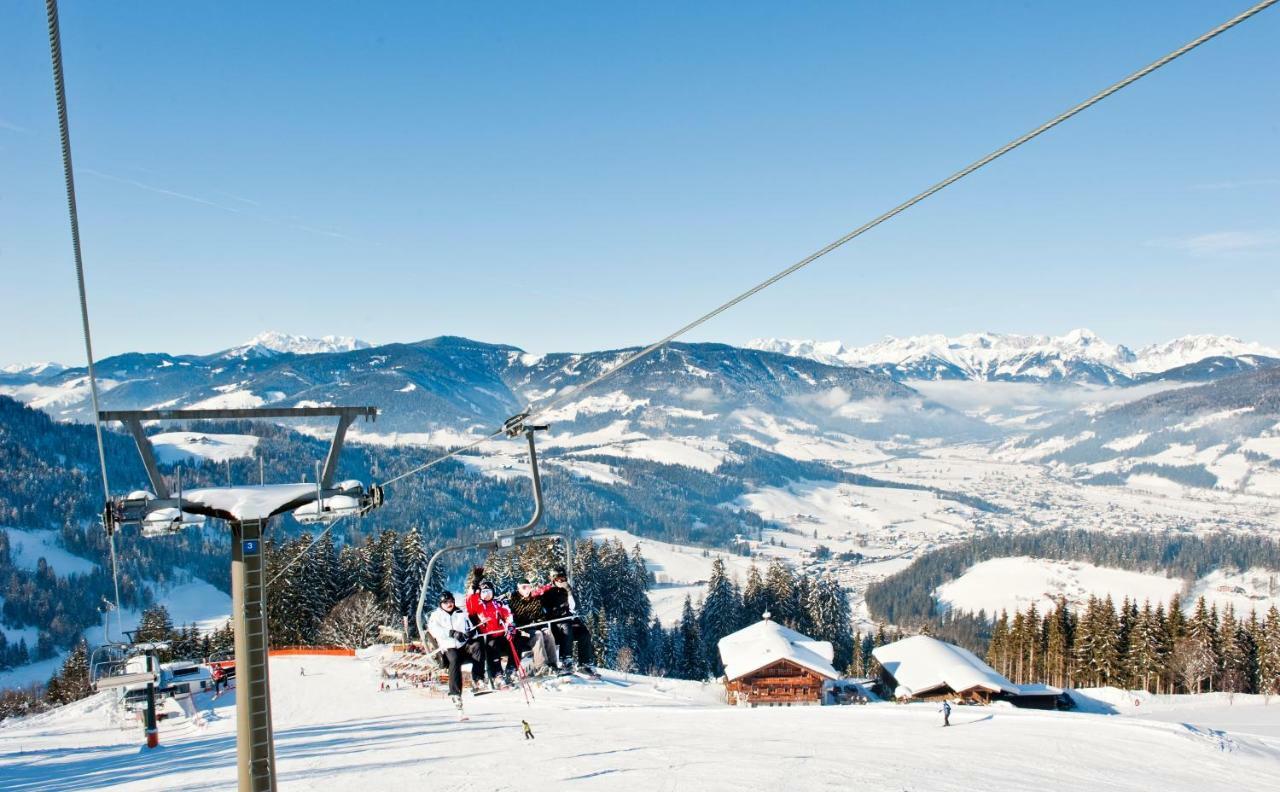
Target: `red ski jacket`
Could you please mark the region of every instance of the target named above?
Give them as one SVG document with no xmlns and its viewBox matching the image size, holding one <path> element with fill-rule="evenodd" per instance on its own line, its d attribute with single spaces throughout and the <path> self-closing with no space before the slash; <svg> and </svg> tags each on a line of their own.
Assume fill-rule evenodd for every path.
<svg viewBox="0 0 1280 792">
<path fill-rule="evenodd" d="M 466 599 L 465 603 L 466 611 L 478 628 L 477 633 L 490 633 L 502 630 L 511 622 L 512 615 L 509 608 L 496 600 L 483 601 L 478 593 L 472 593 Z"/>
</svg>

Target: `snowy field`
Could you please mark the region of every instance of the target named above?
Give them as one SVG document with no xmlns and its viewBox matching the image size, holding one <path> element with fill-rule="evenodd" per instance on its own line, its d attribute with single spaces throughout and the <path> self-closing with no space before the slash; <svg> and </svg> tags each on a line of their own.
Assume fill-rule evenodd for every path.
<svg viewBox="0 0 1280 792">
<path fill-rule="evenodd" d="M 1086 602 L 1092 596 L 1103 598 L 1110 595 L 1117 604 L 1127 596 L 1140 602 L 1165 603 L 1183 588 L 1183 580 L 1159 575 L 1096 566 L 1085 562 L 1069 562 L 1023 557 L 991 559 L 975 565 L 958 578 L 940 586 L 935 592 L 939 602 L 950 608 L 970 612 L 984 609 L 989 613 L 1024 611 L 1033 601 L 1041 614 L 1051 610 L 1060 596 L 1076 607 Z"/>
<path fill-rule="evenodd" d="M 62 547 L 59 532 L 51 530 L 25 530 L 13 528 L 5 528 L 10 546 L 10 558 L 15 566 L 22 569 L 35 570 L 41 558 L 60 575 L 87 574 L 97 569 L 93 561 L 71 553 Z"/>
<path fill-rule="evenodd" d="M 1007 557 L 987 560 L 970 567 L 963 575 L 938 587 L 934 594 L 944 607 L 970 612 L 984 609 L 989 613 L 1024 611 L 1033 601 L 1041 613 L 1051 610 L 1060 596 L 1074 606 L 1083 606 L 1092 595 L 1102 599 L 1109 595 L 1117 605 L 1126 597 L 1138 602 L 1165 603 L 1176 593 L 1183 593 L 1185 581 L 1160 574 L 1135 572 L 1074 561 L 1069 562 L 1027 557 Z M 1194 609 L 1197 597 L 1204 596 L 1209 604 L 1222 608 L 1231 604 L 1242 617 L 1255 609 L 1261 616 L 1274 604 L 1280 605 L 1280 573 L 1254 568 L 1244 573 L 1228 573 L 1218 569 L 1194 582 L 1183 602 L 1185 609 Z"/>
<path fill-rule="evenodd" d="M 158 434 L 150 436 L 159 464 L 173 464 L 201 460 L 220 462 L 253 456 L 260 438 L 249 435 L 177 431 Z"/>
<path fill-rule="evenodd" d="M 1280 773 L 1280 701 L 1267 708 L 1259 702 L 1173 702 L 1152 717 L 1021 711 L 1008 708 L 956 707 L 952 729 L 942 729 L 933 705 L 872 704 L 867 706 L 740 709 L 719 704 L 714 685 L 609 674 L 603 683 L 570 682 L 537 690 L 529 707 L 515 690 L 466 700 L 471 721 L 458 724 L 447 701 L 413 688 L 380 693 L 373 663 L 351 658 L 284 657 L 271 660 L 279 787 L 286 790 L 407 789 L 527 790 L 531 789 L 674 790 L 838 789 L 895 790 L 1258 790 L 1274 788 Z M 161 723 L 161 749 L 143 752 L 137 724 L 114 725 L 106 693 L 50 713 L 0 725 L 0 784 L 8 790 L 234 790 L 234 695 L 201 699 L 197 719 Z M 537 739 L 523 740 L 520 719 L 528 720 Z"/>
</svg>

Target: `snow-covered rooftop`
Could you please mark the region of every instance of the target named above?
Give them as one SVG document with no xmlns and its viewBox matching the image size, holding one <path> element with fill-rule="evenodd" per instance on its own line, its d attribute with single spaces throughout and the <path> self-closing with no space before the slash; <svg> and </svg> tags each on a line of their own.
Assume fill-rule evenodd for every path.
<svg viewBox="0 0 1280 792">
<path fill-rule="evenodd" d="M 316 492 L 316 484 L 281 484 L 258 486 L 242 486 L 187 490 L 182 493 L 183 504 L 196 504 L 212 516 L 236 520 L 261 519 L 296 507 L 314 499 Z"/>
<path fill-rule="evenodd" d="M 834 654 L 831 642 L 815 640 L 769 619 L 764 620 L 726 636 L 718 642 L 718 649 L 726 668 L 726 678 L 731 681 L 742 677 L 780 660 L 785 659 L 830 679 L 837 679 L 840 675 L 831 664 Z"/>
<path fill-rule="evenodd" d="M 996 693 L 1005 692 L 1016 695 L 1022 692 L 1020 688 L 998 673 L 968 650 L 924 635 L 917 635 L 873 649 L 873 655 L 901 687 L 905 687 L 913 695 L 923 695 L 945 686 L 957 692 L 978 688 Z"/>
</svg>

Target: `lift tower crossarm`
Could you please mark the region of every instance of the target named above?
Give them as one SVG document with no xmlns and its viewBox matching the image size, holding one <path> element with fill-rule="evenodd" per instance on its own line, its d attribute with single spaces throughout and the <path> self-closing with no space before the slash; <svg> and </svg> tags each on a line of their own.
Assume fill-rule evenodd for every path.
<svg viewBox="0 0 1280 792">
<path fill-rule="evenodd" d="M 376 420 L 378 409 L 371 406 L 340 406 L 332 407 L 181 409 L 99 411 L 100 421 L 120 421 L 126 426 L 134 439 L 153 491 L 158 499 L 167 500 L 170 496 L 168 487 L 158 469 L 153 448 L 142 427 L 143 421 L 175 421 L 331 417 L 339 417 L 339 422 L 322 470 L 320 485 L 325 489 L 332 487 L 339 455 L 343 446 L 346 431 L 357 417 Z"/>
</svg>

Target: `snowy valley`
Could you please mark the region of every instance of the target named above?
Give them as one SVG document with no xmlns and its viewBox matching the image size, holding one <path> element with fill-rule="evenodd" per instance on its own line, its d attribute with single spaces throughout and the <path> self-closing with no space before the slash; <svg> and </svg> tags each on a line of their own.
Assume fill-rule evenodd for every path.
<svg viewBox="0 0 1280 792">
<path fill-rule="evenodd" d="M 1089 529 L 1141 545 L 1145 536 L 1275 536 L 1280 522 L 1280 407 L 1275 398 L 1280 356 L 1245 341 L 1193 337 L 1134 352 L 1081 331 L 1062 338 L 930 337 L 855 349 L 807 342 L 673 345 L 603 387 L 572 397 L 577 386 L 617 362 L 626 350 L 542 355 L 453 337 L 386 345 L 270 334 L 214 355 L 128 354 L 101 361 L 104 406 L 110 409 L 377 404 L 378 421 L 353 425 L 344 475 L 376 481 L 440 451 L 472 442 L 527 405 L 570 393 L 538 440 L 551 524 L 573 526 L 581 539 L 637 548 L 649 575 L 650 616 L 677 630 L 708 595 L 714 561 L 739 585 L 777 561 L 807 580 L 834 580 L 847 597 L 852 627 L 868 640 L 879 629 L 921 630 L 917 617 L 895 621 L 868 602 L 868 590 L 941 551 L 987 537 Z M 380 692 L 374 656 L 362 658 L 275 657 L 272 693 L 281 779 L 292 788 L 381 787 L 422 780 L 425 761 L 433 783 L 464 783 L 477 733 L 510 746 L 534 775 L 590 788 L 779 788 L 802 767 L 815 788 L 844 788 L 856 782 L 910 789 L 1028 788 L 1261 788 L 1280 766 L 1280 711 L 1259 696 L 1205 698 L 1092 691 L 1069 713 L 1038 713 L 1003 707 L 959 708 L 955 731 L 939 732 L 934 705 L 880 702 L 858 707 L 730 710 L 717 684 L 607 672 L 605 681 L 546 684 L 529 707 L 511 691 L 475 700 L 467 724 L 451 723 L 447 701 L 413 687 Z M 62 708 L 0 724 L 0 766 L 13 789 L 40 789 L 56 776 L 70 788 L 225 788 L 234 762 L 234 694 L 197 696 L 197 708 L 166 723 L 160 763 L 137 763 L 135 726 L 121 724 L 102 693 Z M 1153 565 L 1138 569 L 1068 558 L 1013 553 L 974 559 L 923 592 L 940 624 L 955 614 L 1048 611 L 1061 599 L 1081 612 L 1091 598 L 1167 603 L 1176 593 L 1189 613 L 1199 597 L 1242 618 L 1280 605 L 1279 566 L 1210 566 L 1192 577 Z M 495 438 L 459 455 L 367 520 L 336 533 L 334 553 L 411 529 L 430 548 L 523 522 L 528 510 L 528 459 L 521 443 Z M 321 455 L 330 427 L 305 422 L 275 427 L 194 425 L 151 429 L 160 465 L 192 482 L 296 480 Z M 229 613 L 223 535 L 212 525 L 177 542 L 122 535 L 124 556 L 141 571 L 123 627 L 137 623 L 144 601 L 164 602 L 174 622 L 214 631 Z M 55 481 L 79 481 L 94 462 L 84 425 L 87 389 L 83 370 L 49 365 L 5 369 L 0 393 L 56 420 L 8 402 L 7 453 L 30 460 L 52 447 L 64 465 Z M 12 490 L 4 492 L 2 564 L 23 581 L 42 574 L 64 586 L 103 586 L 106 555 L 92 537 L 92 498 L 70 504 L 80 527 L 60 530 L 51 517 L 23 513 Z M 0 687 L 43 681 L 61 665 L 71 642 L 50 646 L 29 602 L 5 604 L 7 644 L 43 645 L 44 658 L 0 671 Z M 1006 780 L 958 766 L 993 741 L 1040 759 Z M 107 450 L 124 477 L 142 478 L 128 438 L 111 430 Z M 302 527 L 285 518 L 274 539 L 283 551 L 296 552 Z M 731 744 L 756 746 L 729 765 L 705 757 Z M 881 762 L 888 745 L 920 745 L 912 761 Z M 530 719 L 539 739 L 520 746 L 520 719 Z M 1150 760 L 1143 774 L 1130 773 L 1135 751 Z M 459 588 L 465 564 L 446 570 Z M 523 788 L 515 778 L 490 788 Z M 1044 745 L 1071 745 L 1046 757 Z"/>
</svg>

